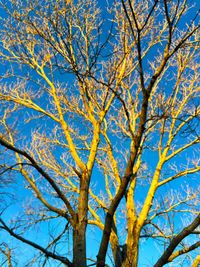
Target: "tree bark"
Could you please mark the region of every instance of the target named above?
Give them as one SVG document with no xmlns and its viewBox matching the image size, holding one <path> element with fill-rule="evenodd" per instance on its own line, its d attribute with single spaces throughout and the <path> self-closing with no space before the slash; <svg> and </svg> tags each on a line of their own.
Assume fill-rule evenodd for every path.
<svg viewBox="0 0 200 267">
<path fill-rule="evenodd" d="M 74 229 L 73 234 L 73 266 L 76 267 L 85 267 L 87 266 L 86 261 L 86 238 L 85 240 L 86 225 L 81 225 L 76 229 Z"/>
<path fill-rule="evenodd" d="M 124 262 L 123 262 L 121 266 L 124 267 L 137 267 L 138 265 L 138 244 L 134 244 L 134 245 L 129 246 L 129 250 L 127 247 L 126 258 Z"/>
<path fill-rule="evenodd" d="M 200 225 L 200 213 L 193 221 L 191 224 L 186 227 L 178 234 L 172 239 L 169 245 L 165 250 L 161 257 L 158 260 L 154 266 L 155 267 L 161 267 L 168 263 L 168 259 L 169 259 L 173 252 L 183 239 L 186 237 Z"/>
<path fill-rule="evenodd" d="M 114 262 L 114 266 L 117 267 L 121 267 L 122 261 L 122 254 L 118 240 L 117 236 L 112 233 L 111 234 L 111 242 L 112 240 L 111 244 L 110 242 L 112 251 Z"/>
<path fill-rule="evenodd" d="M 11 256 L 11 251 L 8 247 L 7 249 L 7 253 L 8 263 L 8 267 L 12 267 Z"/>
<path fill-rule="evenodd" d="M 75 225 L 73 231 L 73 266 L 76 267 L 85 267 L 87 266 L 86 257 L 86 232 L 87 224 L 88 204 L 89 185 L 90 183 L 90 175 L 86 172 L 84 173 L 83 173 L 80 179 L 80 190 L 78 204 L 78 213 L 77 213 Z"/>
<path fill-rule="evenodd" d="M 138 265 L 138 256 L 139 234 L 137 232 L 133 232 L 132 237 L 130 240 L 127 240 L 126 249 L 126 251 L 124 251 L 124 260 L 122 264 L 122 267 L 137 267 Z"/>
</svg>

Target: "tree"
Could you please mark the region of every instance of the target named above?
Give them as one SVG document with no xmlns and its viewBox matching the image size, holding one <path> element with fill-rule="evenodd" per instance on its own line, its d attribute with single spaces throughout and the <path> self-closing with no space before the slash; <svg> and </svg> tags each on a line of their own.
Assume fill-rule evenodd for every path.
<svg viewBox="0 0 200 267">
<path fill-rule="evenodd" d="M 12 177 L 13 185 L 21 189 L 14 192 L 19 211 L 19 216 L 15 217 L 9 223 L 10 212 L 1 212 L 0 227 L 14 238 L 30 246 L 41 253 L 43 264 L 37 256 L 31 262 L 39 261 L 42 267 L 51 259 L 68 266 L 83 267 L 88 265 L 86 247 L 87 231 L 95 228 L 102 233 L 96 260 L 90 265 L 104 266 L 109 252 L 109 243 L 112 253 L 112 260 L 115 267 L 138 266 L 139 245 L 142 239 L 162 245 L 163 250 L 152 265 L 158 267 L 180 259 L 188 261 L 187 255 L 194 261 L 193 266 L 197 266 L 199 259 L 195 252 L 200 244 L 198 239 L 200 219 L 198 211 L 199 201 L 197 182 L 199 169 L 199 118 L 200 112 L 198 101 L 200 95 L 199 80 L 199 13 L 187 0 L 177 1 L 111 1 L 110 6 L 105 8 L 102 3 L 89 0 L 78 1 L 27 1 L 29 0 L 0 2 L 4 12 L 1 18 L 1 48 L 0 52 L 2 68 L 0 97 L 1 103 L 1 130 L 0 141 L 2 152 L 1 175 L 6 181 L 8 174 Z M 49 231 L 45 230 L 46 238 L 45 242 L 35 242 L 33 236 L 27 238 L 26 233 L 38 225 L 49 225 Z M 72 243 L 73 256 L 67 254 L 67 245 Z M 23 193 L 27 196 L 23 205 Z"/>
</svg>

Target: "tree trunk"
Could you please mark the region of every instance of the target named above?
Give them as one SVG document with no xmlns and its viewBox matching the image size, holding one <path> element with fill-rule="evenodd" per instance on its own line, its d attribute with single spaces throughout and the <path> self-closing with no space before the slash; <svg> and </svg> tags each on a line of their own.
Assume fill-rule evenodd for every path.
<svg viewBox="0 0 200 267">
<path fill-rule="evenodd" d="M 86 261 L 86 238 L 85 240 L 86 225 L 81 225 L 77 228 L 79 229 L 74 229 L 73 234 L 73 266 L 76 267 L 85 267 L 87 266 Z"/>
<path fill-rule="evenodd" d="M 131 246 L 131 250 L 127 251 L 126 258 L 124 262 L 123 262 L 121 266 L 124 267 L 137 267 L 138 265 L 138 245 L 135 244 L 135 246 Z"/>
<path fill-rule="evenodd" d="M 116 242 L 117 243 L 112 244 L 114 243 L 111 243 L 111 247 L 114 261 L 115 267 L 121 267 L 122 261 L 122 255 L 120 247 L 118 243 Z M 112 237 L 112 234 L 111 235 Z"/>
<path fill-rule="evenodd" d="M 121 252 L 120 247 L 117 247 L 114 253 L 114 261 L 115 265 L 113 266 L 117 267 L 121 267 L 122 261 Z"/>
<path fill-rule="evenodd" d="M 88 203 L 88 194 L 89 188 L 90 178 L 87 172 L 82 174 L 82 176 L 80 180 L 80 189 L 78 203 L 78 211 L 75 224 L 73 231 L 73 266 L 76 267 L 85 267 L 87 266 L 86 255 L 86 233 L 87 223 Z"/>
<path fill-rule="evenodd" d="M 139 242 L 139 237 L 138 233 L 133 233 L 133 236 L 131 240 L 130 241 L 128 240 L 126 245 L 126 249 L 123 254 L 124 254 L 124 260 L 121 266 L 124 267 L 137 267 L 138 265 L 138 252 L 139 246 L 138 248 Z"/>
</svg>

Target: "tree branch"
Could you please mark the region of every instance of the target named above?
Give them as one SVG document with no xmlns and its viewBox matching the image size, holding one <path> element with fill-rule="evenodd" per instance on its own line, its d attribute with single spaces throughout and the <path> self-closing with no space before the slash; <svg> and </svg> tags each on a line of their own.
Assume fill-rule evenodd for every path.
<svg viewBox="0 0 200 267">
<path fill-rule="evenodd" d="M 13 151 L 23 156 L 29 160 L 31 162 L 33 167 L 45 178 L 54 189 L 58 195 L 63 201 L 66 205 L 70 214 L 72 217 L 72 219 L 75 215 L 75 213 L 72 208 L 70 203 L 67 199 L 63 193 L 56 184 L 50 176 L 39 166 L 36 162 L 28 153 L 17 148 L 12 145 L 6 141 L 0 138 L 0 144 L 8 149 Z M 70 219 L 69 217 L 68 219 Z"/>
<path fill-rule="evenodd" d="M 155 267 L 161 267 L 168 263 L 170 258 L 173 254 L 172 254 L 175 249 L 185 237 L 186 237 L 194 230 L 200 225 L 200 213 L 193 221 L 191 224 L 186 227 L 178 234 L 172 239 L 169 245 L 166 250 L 165 250 L 163 254 L 159 259 L 154 266 Z"/>
<path fill-rule="evenodd" d="M 188 247 L 182 249 L 175 252 L 169 257 L 168 262 L 170 262 L 174 260 L 176 258 L 180 256 L 193 250 L 194 250 L 200 246 L 200 241 L 199 241 L 194 244 Z"/>
<path fill-rule="evenodd" d="M 65 257 L 60 256 L 53 253 L 44 248 L 37 244 L 29 240 L 24 238 L 17 234 L 10 228 L 6 225 L 4 221 L 0 218 L 0 222 L 2 225 L 0 228 L 5 230 L 6 231 L 12 236 L 21 241 L 41 251 L 47 257 L 49 257 L 60 261 L 65 264 L 67 265 L 65 266 L 71 267 L 73 266 L 71 262 Z"/>
</svg>

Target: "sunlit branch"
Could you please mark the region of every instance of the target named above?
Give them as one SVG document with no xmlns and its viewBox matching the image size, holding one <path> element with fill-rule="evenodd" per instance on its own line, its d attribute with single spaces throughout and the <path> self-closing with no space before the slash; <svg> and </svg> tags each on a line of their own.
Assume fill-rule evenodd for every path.
<svg viewBox="0 0 200 267">
<path fill-rule="evenodd" d="M 192 264 L 191 267 L 198 267 L 200 263 L 200 255 L 197 255 Z"/>
<path fill-rule="evenodd" d="M 105 129 L 102 133 L 105 139 L 108 146 L 108 150 L 107 148 L 106 151 L 110 160 L 112 167 L 114 176 L 116 180 L 118 185 L 120 185 L 121 181 L 119 171 L 118 165 L 116 160 L 113 154 L 113 149 L 112 144 L 106 132 L 107 130 L 107 126 L 105 121 Z"/>
<path fill-rule="evenodd" d="M 193 168 L 187 169 L 176 174 L 170 177 L 163 180 L 158 183 L 158 187 L 159 187 L 176 179 L 182 177 L 186 176 L 190 174 L 193 174 L 200 171 L 200 166 L 198 166 Z"/>
<path fill-rule="evenodd" d="M 166 157 L 166 161 L 168 161 L 174 157 L 178 154 L 179 154 L 188 148 L 195 144 L 198 144 L 200 142 L 200 138 L 198 136 L 197 138 L 188 143 L 184 145 L 178 149 L 174 151 L 170 152 L 172 153 Z"/>
<path fill-rule="evenodd" d="M 150 218 L 150 219 L 146 221 L 149 222 L 153 221 L 156 217 L 161 216 L 162 216 L 169 213 L 170 212 L 176 212 L 177 209 L 176 208 L 180 206 L 182 205 L 180 204 L 185 204 L 190 201 L 196 198 L 196 194 L 192 194 L 190 197 L 190 195 L 185 198 L 184 198 L 180 200 L 178 200 L 173 203 L 173 199 L 171 200 L 172 202 L 169 206 L 170 207 L 163 209 L 165 210 L 161 210 L 157 212 L 154 210 L 153 209 L 151 213 L 154 212 L 154 213 Z M 188 210 L 188 212 L 193 213 L 195 214 L 196 213 L 192 210 Z M 181 211 L 182 210 L 178 211 L 181 212 Z"/>
<path fill-rule="evenodd" d="M 81 170 L 85 170 L 85 165 L 82 161 L 77 153 L 75 146 L 75 145 L 69 132 L 68 126 L 64 118 L 64 117 L 60 103 L 59 99 L 57 95 L 56 89 L 54 85 L 46 75 L 43 68 L 41 68 L 40 71 L 41 77 L 43 77 L 47 83 L 48 83 L 52 90 L 52 93 L 54 98 L 55 104 L 57 108 L 60 120 L 59 121 L 62 127 L 66 137 L 67 141 L 68 142 L 70 151 L 75 161 L 80 168 Z"/>
<path fill-rule="evenodd" d="M 13 102 L 17 104 L 22 105 L 30 109 L 32 109 L 39 112 L 44 115 L 45 115 L 53 120 L 57 122 L 59 122 L 58 118 L 52 114 L 47 111 L 43 109 L 35 103 L 30 99 L 23 99 L 18 96 L 14 97 L 15 96 L 0 93 L 0 99 Z M 17 90 L 17 88 L 14 89 Z"/>
<path fill-rule="evenodd" d="M 0 252 L 5 255 L 6 259 L 3 263 L 2 261 L 2 265 L 7 262 L 8 266 L 8 267 L 12 267 L 13 266 L 12 264 L 11 249 L 4 243 L 2 244 L 0 244 L 2 246 L 6 248 L 2 249 L 0 246 Z"/>
</svg>

